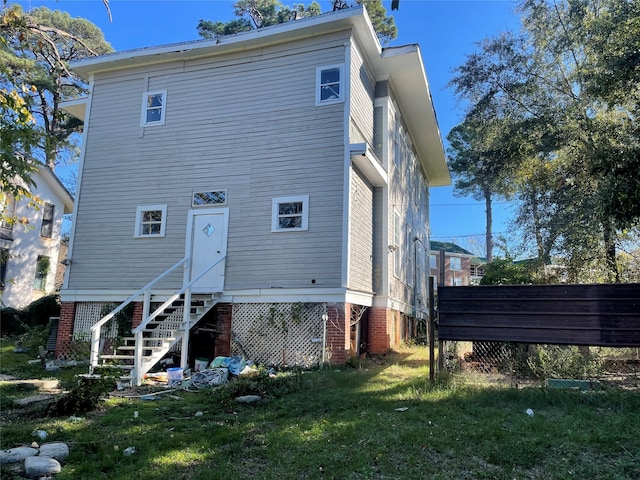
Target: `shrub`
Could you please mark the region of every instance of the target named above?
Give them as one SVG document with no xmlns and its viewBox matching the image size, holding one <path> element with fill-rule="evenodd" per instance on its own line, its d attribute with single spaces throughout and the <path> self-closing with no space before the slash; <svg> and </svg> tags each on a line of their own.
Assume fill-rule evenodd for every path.
<svg viewBox="0 0 640 480">
<path fill-rule="evenodd" d="M 60 303 L 58 295 L 49 295 L 40 298 L 28 305 L 24 310 L 25 322 L 30 326 L 48 326 L 50 317 L 56 317 L 60 315 Z"/>
<path fill-rule="evenodd" d="M 544 379 L 551 378 L 563 378 L 586 379 L 595 377 L 600 373 L 602 365 L 601 359 L 596 355 L 584 355 L 574 346 L 539 345 L 527 362 L 534 376 Z"/>
<path fill-rule="evenodd" d="M 13 337 L 21 334 L 25 332 L 26 328 L 24 324 L 23 312 L 11 307 L 8 307 L 0 309 L 0 316 L 1 320 L 0 325 L 0 336 L 5 337 Z"/>
<path fill-rule="evenodd" d="M 2 320 L 0 323 L 0 335 L 4 337 L 12 337 L 26 333 L 29 327 L 48 327 L 50 317 L 55 317 L 60 315 L 60 303 L 57 295 L 50 295 L 39 298 L 21 310 L 10 307 L 0 309 L 0 317 Z"/>
</svg>

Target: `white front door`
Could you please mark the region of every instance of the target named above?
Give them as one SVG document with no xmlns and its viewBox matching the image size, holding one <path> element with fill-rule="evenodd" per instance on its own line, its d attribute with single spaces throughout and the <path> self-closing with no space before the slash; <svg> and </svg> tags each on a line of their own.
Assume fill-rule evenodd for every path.
<svg viewBox="0 0 640 480">
<path fill-rule="evenodd" d="M 209 209 L 205 210 L 194 210 L 190 211 L 189 225 L 188 230 L 187 255 L 191 257 L 190 267 L 191 272 L 189 280 L 197 278 L 201 274 L 215 262 L 226 255 L 228 216 L 228 209 Z M 192 287 L 192 292 L 199 293 L 222 292 L 224 288 L 225 260 L 223 260 L 205 274 Z"/>
</svg>

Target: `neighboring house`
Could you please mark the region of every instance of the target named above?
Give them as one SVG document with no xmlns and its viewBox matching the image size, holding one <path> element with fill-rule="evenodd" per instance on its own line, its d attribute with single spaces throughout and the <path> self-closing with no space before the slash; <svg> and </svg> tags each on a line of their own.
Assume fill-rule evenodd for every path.
<svg viewBox="0 0 640 480">
<path fill-rule="evenodd" d="M 484 274 L 484 267 L 486 260 L 477 256 L 454 243 L 446 242 L 431 241 L 429 254 L 430 256 L 430 275 L 435 278 L 434 285 L 457 286 L 477 285 Z M 444 277 L 442 274 L 443 269 L 441 268 L 443 256 L 444 258 Z"/>
<path fill-rule="evenodd" d="M 4 222 L 0 223 L 0 298 L 2 305 L 19 309 L 25 307 L 35 300 L 55 291 L 57 270 L 65 267 L 59 263 L 59 253 L 61 241 L 62 216 L 73 212 L 73 198 L 51 169 L 41 164 L 32 175 L 35 185 L 29 189 L 39 200 L 34 207 L 27 199 L 17 201 L 11 197 L 3 207 L 5 216 L 26 219 L 16 223 Z"/>
<path fill-rule="evenodd" d="M 72 339 L 86 337 L 111 302 L 120 302 L 157 277 L 148 300 L 135 299 L 136 352 L 159 318 L 147 315 L 147 303 L 170 302 L 185 284 L 201 302 L 188 343 L 184 331 L 172 330 L 158 342 L 164 346 L 181 337 L 183 351 L 200 329 L 216 336 L 199 354 L 208 357 L 235 354 L 269 364 L 312 364 L 324 360 L 342 364 L 350 355 L 385 351 L 403 341 L 412 320 L 428 316 L 428 187 L 451 184 L 444 153 L 418 44 L 382 49 L 363 6 L 227 37 L 122 52 L 75 62 L 71 67 L 90 82 L 90 98 L 66 105 L 85 121 L 78 194 L 69 251 L 72 263 L 66 275 L 57 353 L 64 356 Z M 173 306 L 159 316 L 172 316 Z"/>
</svg>

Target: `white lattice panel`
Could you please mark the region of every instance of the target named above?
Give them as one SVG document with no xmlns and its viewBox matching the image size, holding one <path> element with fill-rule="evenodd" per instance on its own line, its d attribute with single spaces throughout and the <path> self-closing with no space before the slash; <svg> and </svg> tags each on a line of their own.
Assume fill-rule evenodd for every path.
<svg viewBox="0 0 640 480">
<path fill-rule="evenodd" d="M 90 329 L 96 323 L 107 313 L 113 308 L 112 303 L 108 302 L 83 302 L 77 304 L 76 307 L 74 322 L 74 338 L 80 340 L 89 340 L 91 336 Z M 103 327 L 101 337 L 112 338 L 117 336 L 117 326 L 114 321 L 108 331 Z"/>
<path fill-rule="evenodd" d="M 322 316 L 326 311 L 326 304 L 298 303 L 284 303 L 278 304 L 263 303 L 259 304 L 234 304 L 232 322 L 232 355 L 241 355 L 252 362 L 268 365 L 309 367 L 320 363 L 322 359 L 322 347 L 323 327 Z"/>
</svg>

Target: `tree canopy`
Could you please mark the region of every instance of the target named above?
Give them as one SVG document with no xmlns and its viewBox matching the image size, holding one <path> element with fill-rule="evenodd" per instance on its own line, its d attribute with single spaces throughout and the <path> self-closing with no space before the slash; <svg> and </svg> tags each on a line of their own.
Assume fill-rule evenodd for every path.
<svg viewBox="0 0 640 480">
<path fill-rule="evenodd" d="M 31 176 L 38 162 L 54 168 L 63 156 L 71 157 L 74 146 L 72 135 L 80 130 L 80 122 L 63 112 L 59 106 L 62 101 L 76 97 L 85 92 L 85 84 L 68 69 L 68 61 L 112 51 L 98 27 L 83 19 L 71 18 L 67 13 L 38 8 L 27 14 L 18 4 L 4 4 L 0 11 L 0 162 L 1 166 L 0 185 L 0 205 L 4 205 L 9 197 L 19 200 L 24 197 L 30 198 L 29 188 L 33 183 Z M 15 222 L 16 218 L 9 218 L 3 209 L 0 213 L 0 221 Z"/>
<path fill-rule="evenodd" d="M 60 103 L 79 96 L 86 91 L 85 83 L 68 69 L 68 62 L 78 59 L 111 52 L 113 48 L 105 41 L 101 29 L 85 19 L 73 18 L 66 12 L 52 11 L 44 7 L 34 9 L 29 13 L 24 12 L 19 5 L 11 4 L 3 8 L 0 18 L 1 35 L 0 52 L 0 82 L 7 91 L 21 91 L 23 86 L 28 86 L 27 92 L 30 98 L 26 105 L 36 122 L 33 148 L 31 154 L 53 169 L 60 160 L 61 153 L 73 145 L 69 141 L 72 134 L 79 131 L 80 122 L 60 110 Z"/>
<path fill-rule="evenodd" d="M 465 121 L 450 134 L 474 127 L 473 152 L 488 144 L 503 146 L 482 159 L 517 194 L 520 207 L 516 221 L 526 239 L 534 239 L 538 256 L 544 262 L 557 253 L 565 258 L 573 279 L 599 265 L 606 274 L 600 280 L 619 280 L 616 250 L 617 241 L 626 230 L 639 227 L 640 217 L 640 127 L 638 123 L 640 91 L 640 3 L 623 0 L 522 0 L 519 6 L 523 27 L 520 33 L 509 32 L 484 40 L 456 71 L 451 83 L 457 95 L 469 103 Z M 486 170 L 474 167 L 466 171 L 479 186 Z"/>
<path fill-rule="evenodd" d="M 307 6 L 300 4 L 296 4 L 292 7 L 283 5 L 279 0 L 239 0 L 234 5 L 234 14 L 237 18 L 227 22 L 200 20 L 197 26 L 198 34 L 204 38 L 215 38 L 261 28 L 322 14 L 320 4 L 314 1 Z M 393 16 L 388 16 L 381 0 L 354 0 L 353 2 L 333 0 L 333 10 L 351 7 L 355 5 L 365 5 L 379 39 L 383 44 L 397 37 L 397 29 Z"/>
</svg>

